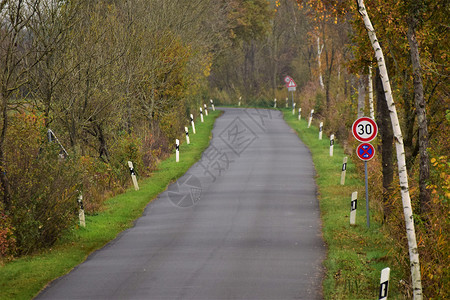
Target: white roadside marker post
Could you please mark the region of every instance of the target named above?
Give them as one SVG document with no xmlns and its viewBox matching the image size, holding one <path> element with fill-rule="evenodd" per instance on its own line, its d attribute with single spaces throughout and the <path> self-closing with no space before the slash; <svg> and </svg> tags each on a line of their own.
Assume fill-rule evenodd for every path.
<svg viewBox="0 0 450 300">
<path fill-rule="evenodd" d="M 188 127 L 185 127 L 186 141 L 188 145 L 190 144 L 190 140 L 189 135 Z"/>
<path fill-rule="evenodd" d="M 274 108 L 278 107 L 277 106 L 277 100 L 275 97 L 274 102 Z"/>
<path fill-rule="evenodd" d="M 341 175 L 341 179 L 340 184 L 343 185 L 345 184 L 345 180 L 347 165 L 347 157 L 344 157 L 343 162 Z"/>
<path fill-rule="evenodd" d="M 79 218 L 80 226 L 82 227 L 86 227 L 85 219 L 85 215 L 83 201 L 83 197 L 81 193 L 79 193 L 79 195 L 77 199 L 77 201 L 79 205 Z"/>
<path fill-rule="evenodd" d="M 320 122 L 319 131 L 319 140 L 322 140 L 323 126 L 323 122 Z"/>
<path fill-rule="evenodd" d="M 133 164 L 131 161 L 128 161 L 128 165 L 129 167 L 132 180 L 132 181 L 134 185 L 134 187 L 136 191 L 139 190 L 138 181 L 137 183 L 136 173 L 134 169 Z"/>
<path fill-rule="evenodd" d="M 288 97 L 286 97 L 286 101 L 285 108 L 288 108 Z"/>
<path fill-rule="evenodd" d="M 240 108 L 241 104 L 241 101 L 242 97 L 239 97 L 238 107 L 239 106 Z"/>
<path fill-rule="evenodd" d="M 192 129 L 193 129 L 193 133 L 196 134 L 195 126 L 194 121 L 193 114 L 190 114 L 190 118 Z"/>
<path fill-rule="evenodd" d="M 313 117 L 314 109 L 312 109 L 310 115 L 310 116 L 308 124 L 308 128 L 310 128 L 312 121 Z"/>
<path fill-rule="evenodd" d="M 351 199 L 351 203 L 350 220 L 350 225 L 356 225 L 356 221 L 357 203 L 357 191 L 356 191 L 352 193 Z"/>
<path fill-rule="evenodd" d="M 215 107 L 212 99 L 210 99 L 210 101 L 213 111 L 215 111 Z"/>
<path fill-rule="evenodd" d="M 208 108 L 206 104 L 204 104 L 205 117 L 206 116 L 208 116 Z"/>
<path fill-rule="evenodd" d="M 380 283 L 379 296 L 379 300 L 387 300 L 388 296 L 388 292 L 390 275 L 390 268 L 386 268 L 382 270 L 381 274 Z"/>
<path fill-rule="evenodd" d="M 330 139 L 330 157 L 334 156 L 333 155 L 334 141 L 334 134 L 331 134 Z"/>
<path fill-rule="evenodd" d="M 293 103 L 293 105 L 292 114 L 295 115 L 295 111 L 296 103 Z"/>
<path fill-rule="evenodd" d="M 179 141 L 180 140 L 176 139 L 176 162 L 179 162 Z"/>
<path fill-rule="evenodd" d="M 201 122 L 203 123 L 204 122 L 203 111 L 202 107 L 200 107 L 200 112 Z"/>
<path fill-rule="evenodd" d="M 299 108 L 298 111 L 298 119 L 300 122 L 301 118 L 301 108 Z"/>
</svg>

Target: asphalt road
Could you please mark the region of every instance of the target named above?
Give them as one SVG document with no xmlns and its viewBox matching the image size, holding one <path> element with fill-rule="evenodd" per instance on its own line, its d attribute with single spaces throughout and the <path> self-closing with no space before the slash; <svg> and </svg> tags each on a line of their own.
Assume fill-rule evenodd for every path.
<svg viewBox="0 0 450 300">
<path fill-rule="evenodd" d="M 217 119 L 210 147 L 205 152 L 201 160 L 148 206 L 134 227 L 126 231 L 102 249 L 94 253 L 73 271 L 50 284 L 36 299 L 259 299 L 322 299 L 321 282 L 323 275 L 322 262 L 325 256 L 325 248 L 321 235 L 319 210 L 314 179 L 314 169 L 309 151 L 283 120 L 280 111 L 226 108 L 224 115 Z"/>
</svg>

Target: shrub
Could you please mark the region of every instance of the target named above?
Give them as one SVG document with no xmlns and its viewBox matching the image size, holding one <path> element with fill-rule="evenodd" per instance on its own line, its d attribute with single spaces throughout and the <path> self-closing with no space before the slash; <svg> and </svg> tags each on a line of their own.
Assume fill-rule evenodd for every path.
<svg viewBox="0 0 450 300">
<path fill-rule="evenodd" d="M 6 138 L 5 149 L 7 165 L 7 175 L 10 186 L 10 193 L 11 207 L 9 213 L 12 230 L 16 239 L 17 254 L 26 254 L 42 247 L 51 246 L 66 228 L 73 224 L 76 205 L 78 175 L 73 160 L 61 158 L 59 145 L 46 142 L 46 134 L 42 119 L 31 113 L 20 113 L 12 116 L 8 134 Z"/>
<path fill-rule="evenodd" d="M 4 212 L 0 211 L 0 257 L 7 257 L 14 254 L 15 253 L 16 241 L 10 219 Z"/>
</svg>

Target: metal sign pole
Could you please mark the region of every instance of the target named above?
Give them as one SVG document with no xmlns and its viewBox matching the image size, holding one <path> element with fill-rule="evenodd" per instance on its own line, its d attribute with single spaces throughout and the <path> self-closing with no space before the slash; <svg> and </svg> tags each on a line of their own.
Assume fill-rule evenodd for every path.
<svg viewBox="0 0 450 300">
<path fill-rule="evenodd" d="M 370 227 L 370 223 L 369 206 L 369 202 L 368 185 L 368 174 L 367 161 L 364 161 L 365 169 L 365 185 L 366 203 L 366 209 L 367 225 L 368 229 Z"/>
</svg>

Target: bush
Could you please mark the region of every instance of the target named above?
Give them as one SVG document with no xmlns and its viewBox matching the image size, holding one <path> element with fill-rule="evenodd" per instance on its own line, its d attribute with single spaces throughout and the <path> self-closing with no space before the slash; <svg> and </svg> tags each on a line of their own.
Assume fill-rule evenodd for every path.
<svg viewBox="0 0 450 300">
<path fill-rule="evenodd" d="M 28 254 L 42 247 L 50 246 L 54 243 L 64 230 L 74 223 L 74 216 L 77 206 L 76 201 L 78 176 L 73 159 L 61 159 L 59 145 L 53 143 L 49 144 L 46 140 L 46 133 L 42 119 L 34 114 L 23 113 L 11 116 L 11 121 L 5 145 L 7 175 L 10 186 L 10 194 L 11 206 L 9 212 L 10 220 L 15 238 L 16 249 L 18 254 Z"/>
<path fill-rule="evenodd" d="M 10 218 L 3 212 L 0 211 L 0 257 L 7 257 L 13 255 L 14 255 L 16 246 L 16 240 L 13 231 Z"/>
</svg>

